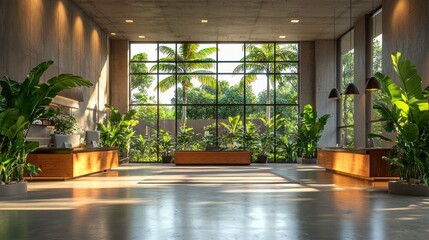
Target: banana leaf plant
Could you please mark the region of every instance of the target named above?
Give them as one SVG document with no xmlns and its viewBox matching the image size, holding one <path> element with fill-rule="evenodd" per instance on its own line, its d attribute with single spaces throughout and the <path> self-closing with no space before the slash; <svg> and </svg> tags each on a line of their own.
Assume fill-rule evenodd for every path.
<svg viewBox="0 0 429 240">
<path fill-rule="evenodd" d="M 27 173 L 30 177 L 41 169 L 27 162 L 27 155 L 38 147 L 38 142 L 26 141 L 26 135 L 31 124 L 34 120 L 44 117 L 48 115 L 48 107 L 52 100 L 59 92 L 63 90 L 81 86 L 89 87 L 93 84 L 84 78 L 70 74 L 61 74 L 50 79 L 45 83 L 40 83 L 40 78 L 43 74 L 54 61 L 46 61 L 33 68 L 22 83 L 13 80 L 9 77 L 5 76 L 0 79 L 1 92 L 0 93 L 0 177 L 0 181 L 7 184 L 12 182 L 24 180 L 24 173 Z"/>
<path fill-rule="evenodd" d="M 398 171 L 402 180 L 418 179 L 429 185 L 429 151 L 428 147 L 429 137 L 429 104 L 427 99 L 429 87 L 422 89 L 422 81 L 417 72 L 416 67 L 399 52 L 391 54 L 393 66 L 399 81 L 399 85 L 392 80 L 389 76 L 379 72 L 374 75 L 380 81 L 382 88 L 382 96 L 380 100 L 374 103 L 374 109 L 381 114 L 383 122 L 383 127 L 386 132 L 392 132 L 396 133 L 395 145 L 391 151 L 389 157 L 384 158 L 391 163 L 391 171 Z M 377 135 L 371 134 L 372 138 Z M 378 137 L 385 139 L 382 135 Z"/>
<path fill-rule="evenodd" d="M 317 158 L 317 145 L 326 124 L 329 119 L 330 115 L 326 114 L 318 118 L 317 113 L 310 104 L 306 104 L 303 111 L 302 114 L 301 112 L 296 141 L 298 148 L 300 148 L 298 152 L 302 153 L 302 157 L 309 158 Z"/>
</svg>

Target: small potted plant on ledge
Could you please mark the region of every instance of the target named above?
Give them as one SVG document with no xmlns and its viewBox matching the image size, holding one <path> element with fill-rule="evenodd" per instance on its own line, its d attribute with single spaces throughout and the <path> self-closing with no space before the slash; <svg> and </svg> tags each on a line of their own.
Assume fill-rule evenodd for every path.
<svg viewBox="0 0 429 240">
<path fill-rule="evenodd" d="M 399 171 L 400 180 L 389 182 L 388 187 L 389 193 L 412 195 L 422 195 L 429 196 L 429 152 L 428 148 L 429 144 L 429 103 L 427 98 L 429 94 L 429 87 L 423 90 L 421 77 L 417 73 L 416 67 L 399 52 L 391 54 L 392 60 L 395 72 L 397 73 L 400 85 L 396 84 L 390 77 L 381 73 L 375 73 L 376 78 L 380 81 L 382 88 L 382 98 L 374 103 L 374 108 L 381 114 L 383 122 L 383 127 L 386 132 L 391 132 L 396 134 L 396 138 L 395 145 L 390 152 L 389 157 L 382 157 L 391 164 L 391 171 Z M 384 136 L 379 137 L 386 140 Z"/>
<path fill-rule="evenodd" d="M 80 129 L 74 116 L 66 113 L 57 108 L 54 115 L 50 119 L 52 122 L 55 129 L 54 132 L 55 143 L 55 147 L 59 148 L 64 147 L 78 147 L 80 143 L 80 136 L 81 135 L 77 134 Z"/>
<path fill-rule="evenodd" d="M 162 161 L 164 163 L 171 163 L 173 158 L 172 154 L 174 149 L 174 143 L 173 138 L 168 131 L 163 131 L 165 130 L 160 129 L 159 133 L 158 144 L 161 155 Z"/>
<path fill-rule="evenodd" d="M 317 145 L 326 124 L 330 116 L 328 113 L 318 118 L 317 113 L 309 103 L 304 107 L 304 111 L 301 113 L 300 118 L 296 140 L 298 148 L 300 148 L 298 152 L 302 154 L 302 163 L 307 164 L 317 164 Z"/>
</svg>

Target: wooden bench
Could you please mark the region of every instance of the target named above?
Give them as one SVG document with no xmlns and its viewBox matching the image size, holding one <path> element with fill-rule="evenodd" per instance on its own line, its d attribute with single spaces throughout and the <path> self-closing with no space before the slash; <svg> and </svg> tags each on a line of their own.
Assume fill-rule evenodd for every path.
<svg viewBox="0 0 429 240">
<path fill-rule="evenodd" d="M 177 165 L 251 165 L 251 151 L 175 151 L 174 158 L 174 163 Z"/>
</svg>

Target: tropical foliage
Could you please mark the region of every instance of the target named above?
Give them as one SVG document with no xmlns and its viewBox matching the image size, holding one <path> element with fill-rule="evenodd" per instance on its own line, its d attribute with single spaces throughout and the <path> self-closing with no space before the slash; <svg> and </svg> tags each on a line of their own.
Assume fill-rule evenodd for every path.
<svg viewBox="0 0 429 240">
<path fill-rule="evenodd" d="M 330 116 L 328 113 L 318 118 L 317 113 L 309 103 L 304 108 L 303 112 L 301 113 L 300 118 L 299 126 L 297 134 L 297 144 L 300 149 L 299 150 L 303 157 L 309 158 L 313 158 L 317 157 L 317 145 L 319 141 L 325 126 Z"/>
<path fill-rule="evenodd" d="M 111 106 L 105 105 L 108 110 L 109 117 L 106 121 L 106 124 L 100 123 L 97 124 L 98 128 L 100 131 L 100 144 L 103 146 L 118 147 L 118 152 L 121 157 L 127 157 L 130 149 L 131 143 L 132 138 L 135 133 L 133 129 L 139 122 L 137 119 L 137 112 L 133 109 L 122 115 L 118 110 Z"/>
<path fill-rule="evenodd" d="M 181 96 L 183 104 L 187 104 L 187 96 L 188 90 L 194 88 L 194 82 L 191 80 L 196 79 L 201 84 L 216 89 L 216 78 L 212 76 L 213 72 L 207 70 L 213 68 L 214 62 L 213 64 L 214 59 L 207 57 L 212 53 L 216 52 L 216 48 L 212 47 L 201 49 L 199 49 L 199 44 L 187 43 L 181 44 L 177 53 L 175 50 L 168 46 L 160 46 L 159 51 L 167 56 L 159 60 L 162 62 L 152 67 L 150 71 L 156 71 L 158 70 L 162 72 L 173 73 L 180 73 L 177 76 L 171 75 L 161 80 L 155 88 L 159 88 L 161 92 L 164 92 L 176 85 L 176 76 L 177 78 L 177 83 L 181 84 L 182 92 Z M 182 105 L 182 122 L 184 122 L 186 118 L 186 105 Z M 173 63 L 177 60 L 177 64 Z"/>
<path fill-rule="evenodd" d="M 40 64 L 31 70 L 24 81 L 20 83 L 11 79 L 7 75 L 0 79 L 1 92 L 0 103 L 0 140 L 1 144 L 0 161 L 0 181 L 7 183 L 14 181 L 23 181 L 25 172 L 31 176 L 41 169 L 26 162 L 29 153 L 33 151 L 38 147 L 38 142 L 26 141 L 26 136 L 31 123 L 37 119 L 47 117 L 48 113 L 47 107 L 58 93 L 63 90 L 81 86 L 89 87 L 93 84 L 81 77 L 70 74 L 61 74 L 46 81 L 46 83 L 40 83 L 40 79 L 43 74 L 53 63 L 53 61 L 47 61 Z"/>
<path fill-rule="evenodd" d="M 291 70 L 293 72 L 297 72 L 297 69 L 293 70 L 293 69 L 298 67 L 293 64 L 294 63 L 284 62 L 290 60 L 294 60 L 296 55 L 296 50 L 285 47 L 278 47 L 275 49 L 275 44 L 247 44 L 246 49 L 247 55 L 240 60 L 245 63 L 240 64 L 234 69 L 233 73 L 241 73 L 245 71 L 249 74 L 242 77 L 242 84 L 245 82 L 250 85 L 256 81 L 258 74 L 265 74 L 267 85 L 265 104 L 270 104 L 271 100 L 270 89 L 273 88 L 275 80 L 279 82 L 280 85 L 289 80 L 289 76 L 283 76 L 279 74 L 287 69 Z M 270 119 L 270 109 L 267 105 L 265 120 Z M 296 82 L 292 81 L 293 85 Z"/>
<path fill-rule="evenodd" d="M 399 171 L 401 179 L 408 181 L 413 178 L 418 179 L 429 185 L 429 152 L 428 148 L 429 136 L 429 104 L 427 99 L 428 95 L 429 87 L 422 89 L 422 81 L 417 72 L 416 67 L 399 52 L 391 54 L 392 62 L 400 84 L 395 83 L 389 76 L 379 72 L 375 75 L 381 83 L 383 92 L 381 98 L 374 104 L 374 108 L 379 112 L 382 117 L 384 131 L 396 133 L 396 138 L 395 145 L 390 154 L 386 159 L 391 163 L 392 169 Z"/>
</svg>

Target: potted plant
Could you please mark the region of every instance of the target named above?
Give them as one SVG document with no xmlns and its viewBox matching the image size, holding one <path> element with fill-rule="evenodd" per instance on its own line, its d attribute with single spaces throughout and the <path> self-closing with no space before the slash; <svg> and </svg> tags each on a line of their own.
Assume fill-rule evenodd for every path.
<svg viewBox="0 0 429 240">
<path fill-rule="evenodd" d="M 54 77 L 46 81 L 46 83 L 40 83 L 40 78 L 49 66 L 53 64 L 53 61 L 46 61 L 33 68 L 22 83 L 13 80 L 6 76 L 0 79 L 1 92 L 0 93 L 0 191 L 0 195 L 16 194 L 26 192 L 27 188 L 24 179 L 24 174 L 27 173 L 30 177 L 40 171 L 39 167 L 27 163 L 27 155 L 38 147 L 38 142 L 26 141 L 26 135 L 31 124 L 36 119 L 45 118 L 47 113 L 47 107 L 55 96 L 61 91 L 79 86 L 92 86 L 92 83 L 79 76 L 68 74 L 62 74 Z"/>
<path fill-rule="evenodd" d="M 392 181 L 388 183 L 389 192 L 393 193 L 415 195 L 429 195 L 429 152 L 428 148 L 429 140 L 429 107 L 428 98 L 429 86 L 423 91 L 421 78 L 417 72 L 416 67 L 399 52 L 391 54 L 394 69 L 398 76 L 399 85 L 394 82 L 390 77 L 382 73 L 376 73 L 375 76 L 380 81 L 382 88 L 382 98 L 374 103 L 374 108 L 381 114 L 383 122 L 383 127 L 385 131 L 395 133 L 396 137 L 395 144 L 388 157 L 382 157 L 391 164 L 391 171 L 399 171 L 400 181 Z"/>
<path fill-rule="evenodd" d="M 57 108 L 54 115 L 49 118 L 52 122 L 54 129 L 55 147 L 59 148 L 64 147 L 78 147 L 80 143 L 80 136 L 81 135 L 77 134 L 80 128 L 75 117 L 74 116 L 64 112 Z M 70 144 L 70 146 L 67 145 Z"/>
<path fill-rule="evenodd" d="M 328 113 L 318 118 L 317 113 L 310 104 L 306 104 L 304 109 L 300 116 L 296 138 L 296 143 L 300 154 L 302 158 L 302 163 L 311 164 L 317 164 L 317 145 L 319 141 L 325 126 L 330 116 Z"/>
<path fill-rule="evenodd" d="M 263 124 L 263 126 L 264 132 L 260 133 L 258 139 L 255 144 L 253 149 L 256 154 L 256 162 L 259 163 L 267 163 L 268 161 L 268 155 L 271 151 L 273 148 L 275 143 L 274 130 L 278 129 L 284 125 L 284 124 L 285 119 L 279 116 L 281 115 L 276 115 L 276 116 L 271 118 L 267 120 L 263 118 L 259 118 Z"/>
<path fill-rule="evenodd" d="M 174 149 L 174 145 L 173 138 L 169 133 L 168 131 L 163 131 L 165 130 L 160 129 L 159 133 L 158 144 L 161 155 L 162 161 L 164 163 L 171 163 L 173 158 L 172 153 Z"/>
</svg>

